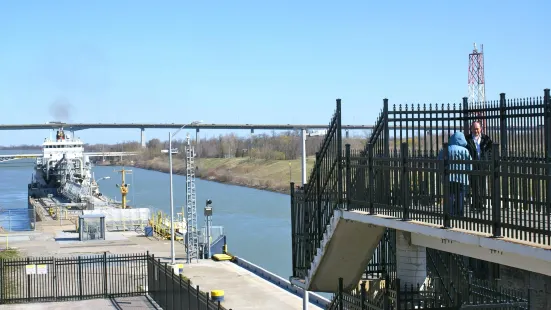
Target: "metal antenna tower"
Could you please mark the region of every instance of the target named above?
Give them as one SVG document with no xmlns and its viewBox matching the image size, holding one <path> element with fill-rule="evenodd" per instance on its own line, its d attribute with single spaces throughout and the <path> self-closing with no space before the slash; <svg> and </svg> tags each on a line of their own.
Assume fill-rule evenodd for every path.
<svg viewBox="0 0 551 310">
<path fill-rule="evenodd" d="M 188 133 L 186 140 L 185 153 L 186 151 L 186 207 L 187 251 L 187 263 L 191 263 L 192 258 L 198 260 L 199 256 L 198 254 L 199 246 L 196 200 L 195 177 L 195 166 L 194 162 L 195 152 L 193 147 L 190 142 L 190 137 Z"/>
<path fill-rule="evenodd" d="M 469 93 L 468 102 L 470 109 L 474 108 L 485 109 L 485 88 L 484 67 L 484 63 L 483 46 L 482 44 L 480 53 L 477 49 L 476 43 L 474 43 L 474 47 L 473 51 L 469 55 L 468 84 Z M 479 117 L 482 122 L 483 129 L 485 126 L 484 113 L 480 112 L 477 116 Z"/>
</svg>

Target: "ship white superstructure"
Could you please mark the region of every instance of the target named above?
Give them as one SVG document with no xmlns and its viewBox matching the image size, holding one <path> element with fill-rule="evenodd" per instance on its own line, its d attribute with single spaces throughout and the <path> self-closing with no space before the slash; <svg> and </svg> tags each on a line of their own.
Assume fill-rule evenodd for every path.
<svg viewBox="0 0 551 310">
<path fill-rule="evenodd" d="M 109 205 L 109 201 L 102 196 L 92 174 L 92 164 L 89 157 L 84 154 L 84 144 L 80 139 L 72 137 L 64 132 L 63 128 L 59 128 L 54 139 L 46 138 L 42 144 L 43 150 L 43 157 L 36 159 L 35 171 L 32 181 L 29 185 L 29 197 L 38 198 L 55 196 L 84 209 L 94 209 L 94 207 Z"/>
</svg>

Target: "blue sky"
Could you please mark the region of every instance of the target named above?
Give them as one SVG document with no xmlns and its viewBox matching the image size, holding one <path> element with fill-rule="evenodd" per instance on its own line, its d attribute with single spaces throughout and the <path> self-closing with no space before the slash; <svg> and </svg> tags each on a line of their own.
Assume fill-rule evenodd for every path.
<svg viewBox="0 0 551 310">
<path fill-rule="evenodd" d="M 551 43 L 549 39 L 551 2 L 547 1 L 420 1 L 169 1 L 1 1 L 0 8 L 0 107 L 0 123 L 42 123 L 53 120 L 49 110 L 53 102 L 63 101 L 71 104 L 70 122 L 188 122 L 201 119 L 208 123 L 328 123 L 338 97 L 343 99 L 343 124 L 373 124 L 385 96 L 393 103 L 418 102 L 459 102 L 467 93 L 468 55 L 474 43 L 484 43 L 487 99 L 497 99 L 501 91 L 509 97 L 541 96 L 544 88 L 551 88 Z M 79 133 L 80 137 L 91 143 L 139 140 L 139 130 L 87 130 Z M 0 131 L 0 145 L 40 143 L 49 131 Z M 147 138 L 168 136 L 166 130 L 148 130 Z M 203 135 L 216 136 L 221 131 L 207 131 Z"/>
</svg>

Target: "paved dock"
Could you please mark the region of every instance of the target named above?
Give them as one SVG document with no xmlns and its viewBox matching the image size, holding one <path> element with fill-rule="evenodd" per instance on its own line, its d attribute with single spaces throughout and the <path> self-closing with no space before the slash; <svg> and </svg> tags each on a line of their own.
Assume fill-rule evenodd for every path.
<svg viewBox="0 0 551 310">
<path fill-rule="evenodd" d="M 109 309 L 138 310 L 158 309 L 144 296 L 138 296 L 134 297 L 127 297 L 115 298 L 118 307 L 116 307 L 110 299 L 96 299 L 79 301 L 57 302 L 35 303 L 2 305 L 1 308 L 8 310 L 56 310 L 79 309 L 94 309 L 98 310 Z"/>
<path fill-rule="evenodd" d="M 217 262 L 210 260 L 203 260 L 195 261 L 190 264 L 185 263 L 185 247 L 180 243 L 176 243 L 176 251 L 177 263 L 184 263 L 183 274 L 191 280 L 193 285 L 199 285 L 202 291 L 223 290 L 225 294 L 224 307 L 235 310 L 258 309 L 275 310 L 302 309 L 302 299 L 295 295 L 261 278 L 249 271 L 231 262 Z M 117 232 L 106 232 L 106 240 L 102 240 L 82 242 L 75 239 L 74 230 L 74 225 L 62 225 L 51 223 L 37 223 L 37 232 L 15 233 L 9 238 L 9 246 L 18 249 L 23 255 L 37 257 L 41 256 L 52 257 L 62 257 L 80 255 L 95 255 L 104 253 L 113 254 L 149 253 L 154 254 L 156 258 L 166 261 L 170 259 L 170 241 L 139 235 L 135 231 Z M 110 309 L 111 306 L 104 308 L 99 304 L 94 303 L 111 302 L 107 300 L 92 300 L 72 303 L 63 307 L 66 302 L 22 305 L 13 305 L 21 308 L 5 308 L 9 309 L 54 309 L 81 308 Z M 310 309 L 320 309 L 311 304 Z M 5 242 L 4 237 L 0 237 L 0 242 Z M 144 308 L 126 308 L 122 309 L 146 309 Z M 42 308 L 27 308 L 33 306 Z"/>
<path fill-rule="evenodd" d="M 212 290 L 224 290 L 225 295 L 223 304 L 227 309 L 242 310 L 265 309 L 267 310 L 302 309 L 302 299 L 261 278 L 245 269 L 231 262 L 227 261 L 218 262 L 211 260 L 201 260 L 197 263 L 189 264 L 184 264 L 183 275 L 189 278 L 194 285 L 199 285 L 202 291 L 209 292 Z M 321 309 L 311 304 L 309 309 Z"/>
</svg>

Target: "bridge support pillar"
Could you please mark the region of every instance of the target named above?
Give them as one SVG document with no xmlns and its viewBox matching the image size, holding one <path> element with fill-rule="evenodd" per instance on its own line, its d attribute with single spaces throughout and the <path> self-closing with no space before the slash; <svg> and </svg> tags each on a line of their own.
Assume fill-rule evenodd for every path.
<svg viewBox="0 0 551 310">
<path fill-rule="evenodd" d="M 201 153 L 200 155 L 199 139 L 199 135 L 200 129 L 198 128 L 196 128 L 195 146 L 196 153 L 197 157 L 200 157 Z"/>
<path fill-rule="evenodd" d="M 413 285 L 415 288 L 417 284 L 423 285 L 427 276 L 426 263 L 427 265 L 426 254 L 426 247 L 411 244 L 411 233 L 403 231 L 396 231 L 396 260 L 397 276 L 401 281 L 402 286 L 409 285 Z"/>
<path fill-rule="evenodd" d="M 249 158 L 251 155 L 252 148 L 254 133 L 254 128 L 251 128 L 250 134 L 250 138 L 248 148 Z"/>
<path fill-rule="evenodd" d="M 303 128 L 301 131 L 301 148 L 302 154 L 301 158 L 302 162 L 302 186 L 306 185 L 307 179 L 306 162 L 307 158 L 306 151 L 306 129 Z"/>
<path fill-rule="evenodd" d="M 141 147 L 144 148 L 146 147 L 145 134 L 145 128 L 141 128 Z"/>
</svg>

